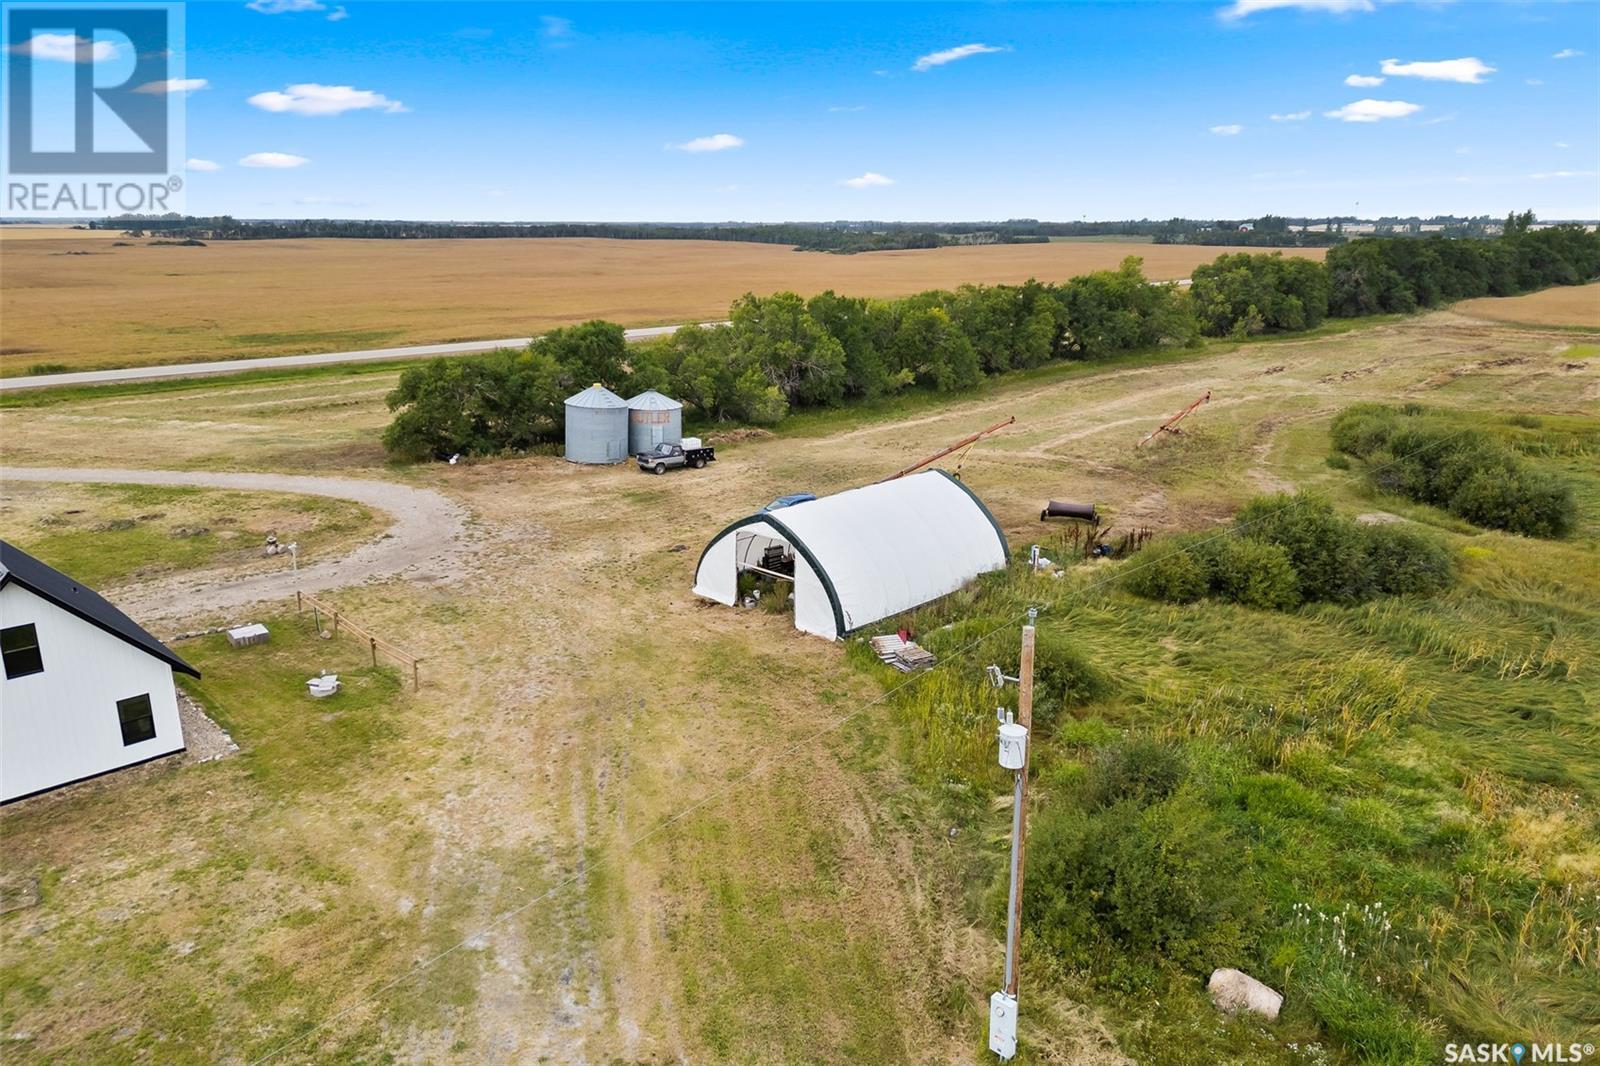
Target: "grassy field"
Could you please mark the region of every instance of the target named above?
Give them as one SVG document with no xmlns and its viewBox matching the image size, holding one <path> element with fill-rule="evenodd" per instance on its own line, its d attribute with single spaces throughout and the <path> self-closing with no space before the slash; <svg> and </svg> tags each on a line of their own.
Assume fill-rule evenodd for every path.
<svg viewBox="0 0 1600 1066">
<path fill-rule="evenodd" d="M 1600 328 L 1600 282 L 1583 286 L 1560 286 L 1516 297 L 1479 299 L 1464 301 L 1455 305 L 1454 310 L 1469 317 L 1506 323 Z"/>
<path fill-rule="evenodd" d="M 946 248 L 837 256 L 753 243 L 584 239 L 375 241 L 337 240 L 214 242 L 205 247 L 153 246 L 142 240 L 123 248 L 75 237 L 53 241 L 33 236 L 7 244 L 0 300 L 0 375 L 24 374 L 32 367 L 79 369 L 342 350 L 527 335 L 560 325 L 601 317 L 635 327 L 723 317 L 733 299 L 747 291 L 794 290 L 808 295 L 829 288 L 853 295 L 892 296 L 968 282 L 1020 282 L 1032 277 L 1054 281 L 1116 265 L 1127 255 L 1141 255 L 1151 278 L 1176 279 L 1215 257 L 1216 249 L 1092 242 Z M 1321 258 L 1321 249 L 1287 252 Z"/>
<path fill-rule="evenodd" d="M 298 543 L 302 561 L 339 556 L 375 532 L 379 524 L 367 508 L 338 499 L 162 487 L 103 485 L 57 485 L 13 481 L 0 488 L 0 525 L 15 544 L 91 587 L 106 588 L 171 572 L 235 565 L 260 558 L 268 535 L 275 534 L 281 544 Z"/>
<path fill-rule="evenodd" d="M 393 468 L 375 442 L 394 368 L 197 382 L 158 391 L 63 392 L 0 411 L 4 460 L 34 462 L 303 471 L 401 480 L 438 489 L 470 509 L 481 541 L 462 547 L 469 576 L 458 583 L 384 580 L 328 595 L 342 610 L 425 657 L 419 693 L 362 664 L 362 649 L 274 622 L 274 644 L 237 654 L 216 643 L 182 645 L 206 676 L 197 689 L 242 746 L 240 757 L 49 796 L 0 811 L 8 877 L 39 877 L 42 902 L 1 916 L 0 1020 L 10 1061 L 208 1061 L 284 1050 L 278 1061 L 977 1061 L 1001 959 L 994 897 L 1007 818 L 987 767 L 991 708 L 974 703 L 982 669 L 1015 639 L 946 652 L 939 718 L 891 698 L 854 649 L 798 634 L 784 616 L 699 603 L 688 591 L 698 546 L 727 523 L 786 491 L 828 492 L 877 478 L 1009 413 L 1019 423 L 973 450 L 961 470 L 1020 550 L 1037 541 L 1061 559 L 1060 531 L 1037 521 L 1043 499 L 1094 499 L 1117 525 L 1186 530 L 1224 519 L 1254 493 L 1298 484 L 1327 493 L 1347 513 L 1385 512 L 1441 530 L 1460 547 L 1466 577 L 1434 601 L 1272 615 L 1213 603 L 1170 609 L 1090 585 L 1114 571 L 1096 564 L 1037 591 L 1014 573 L 947 600 L 917 624 L 1009 618 L 1024 599 L 1050 598 L 1043 622 L 1118 684 L 1073 712 L 1041 752 L 1040 811 L 1067 792 L 1076 769 L 1125 732 L 1166 737 L 1192 751 L 1203 784 L 1265 863 L 1259 889 L 1272 944 L 1310 956 L 1287 907 L 1384 900 L 1438 935 L 1363 956 L 1357 971 L 1319 970 L 1325 980 L 1404 982 L 1397 1017 L 1427 1034 L 1592 1028 L 1592 973 L 1554 955 L 1569 907 L 1557 887 L 1591 883 L 1597 764 L 1591 673 L 1596 647 L 1593 407 L 1600 394 L 1593 338 L 1434 316 L 1353 324 L 1322 334 L 1036 370 L 952 401 L 919 396 L 790 420 L 779 433 L 725 441 L 713 467 L 660 479 L 536 458 Z M 1328 466 L 1327 421 L 1349 403 L 1372 400 L 1542 419 L 1492 423 L 1528 455 L 1586 480 L 1584 531 L 1553 545 L 1477 532 L 1415 504 L 1367 497 L 1357 470 Z M 1193 972 L 1175 974 L 1156 1007 L 1147 988 L 1108 989 L 1101 974 L 1059 964 L 1031 940 L 1024 957 L 1024 1029 L 1031 1062 L 1357 1062 L 1355 1030 L 1325 1020 L 1331 998 L 1289 978 L 1290 1010 L 1274 1032 L 1216 1024 Z M 312 705 L 296 686 L 319 667 L 363 679 L 358 710 Z M 1410 717 L 1346 732 L 1340 707 L 1372 708 L 1375 693 L 1411 709 Z M 1139 437 L 1209 388 L 1184 437 L 1135 450 Z M 1330 728 L 1301 737 L 1261 714 L 1299 699 Z M 175 606 L 160 633 L 207 623 Z"/>
</svg>

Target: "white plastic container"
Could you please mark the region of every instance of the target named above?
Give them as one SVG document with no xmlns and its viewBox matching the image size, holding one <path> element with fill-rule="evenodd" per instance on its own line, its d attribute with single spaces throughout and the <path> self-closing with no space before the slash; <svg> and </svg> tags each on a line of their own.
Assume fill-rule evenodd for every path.
<svg viewBox="0 0 1600 1066">
<path fill-rule="evenodd" d="M 699 437 L 683 437 L 680 443 L 685 450 L 697 449 L 703 446 Z"/>
</svg>

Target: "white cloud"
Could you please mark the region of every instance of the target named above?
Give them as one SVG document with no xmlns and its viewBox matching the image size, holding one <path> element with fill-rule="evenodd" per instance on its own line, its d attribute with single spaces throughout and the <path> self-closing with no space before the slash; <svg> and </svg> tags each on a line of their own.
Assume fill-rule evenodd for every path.
<svg viewBox="0 0 1600 1066">
<path fill-rule="evenodd" d="M 27 55 L 35 59 L 77 63 L 86 62 L 99 62 L 115 58 L 118 53 L 116 45 L 108 41 L 94 41 L 71 34 L 49 33 L 36 33 L 27 41 L 10 46 L 9 50 L 16 54 Z"/>
<path fill-rule="evenodd" d="M 220 164 L 210 160 L 195 158 L 191 158 L 186 161 L 185 166 L 187 170 L 197 172 L 214 172 L 221 169 Z"/>
<path fill-rule="evenodd" d="M 881 174 L 869 171 L 859 176 L 842 180 L 840 184 L 847 187 L 861 189 L 894 185 L 893 179 Z"/>
<path fill-rule="evenodd" d="M 139 93 L 160 95 L 175 94 L 184 94 L 210 87 L 207 79 L 167 79 L 165 80 L 149 82 L 139 86 L 132 91 Z"/>
<path fill-rule="evenodd" d="M 259 13 L 272 15 L 326 10 L 325 5 L 318 0 L 252 0 L 245 6 Z"/>
<path fill-rule="evenodd" d="M 1396 77 L 1414 77 L 1429 80 L 1439 80 L 1470 84 L 1481 84 L 1485 75 L 1496 72 L 1497 68 L 1487 65 L 1474 56 L 1457 59 L 1403 63 L 1395 59 L 1384 59 L 1379 67 L 1383 74 Z"/>
<path fill-rule="evenodd" d="M 283 152 L 257 152 L 245 156 L 239 160 L 239 165 L 252 168 L 283 169 L 290 169 L 302 166 L 310 162 L 306 157 Z"/>
<path fill-rule="evenodd" d="M 1570 143 L 1558 141 L 1554 143 L 1553 147 L 1564 150 L 1570 148 Z"/>
<path fill-rule="evenodd" d="M 988 45 L 980 43 L 974 43 L 959 46 L 921 56 L 916 60 L 911 69 L 920 72 L 925 72 L 939 66 L 976 55 L 998 53 L 1010 51 L 1009 47 Z"/>
<path fill-rule="evenodd" d="M 351 110 L 379 110 L 389 113 L 399 113 L 408 110 L 402 103 L 370 90 L 361 90 L 348 86 L 327 86 L 315 83 L 287 85 L 285 92 L 271 91 L 259 93 L 249 97 L 248 102 L 259 109 L 277 113 L 292 113 L 310 116 L 336 115 Z"/>
<path fill-rule="evenodd" d="M 556 16 L 545 15 L 540 18 L 543 29 L 543 36 L 548 39 L 559 39 L 571 37 L 573 22 L 569 19 Z"/>
<path fill-rule="evenodd" d="M 1284 113 L 1275 113 L 1268 116 L 1272 121 L 1279 122 L 1293 122 L 1307 120 L 1313 113 L 1309 110 L 1300 111 Z"/>
<path fill-rule="evenodd" d="M 1338 14 L 1347 14 L 1355 12 L 1370 12 L 1376 9 L 1372 0 L 1234 0 L 1234 2 L 1218 11 L 1218 17 L 1225 21 L 1235 21 L 1257 13 L 1282 9 L 1292 9 L 1302 11 L 1317 11 Z"/>
<path fill-rule="evenodd" d="M 1473 153 L 1473 149 L 1468 146 L 1462 146 L 1455 149 L 1455 154 L 1463 156 L 1470 155 Z"/>
<path fill-rule="evenodd" d="M 1525 84 L 1532 86 L 1542 86 L 1544 83 L 1542 79 L 1534 78 L 1525 79 Z"/>
<path fill-rule="evenodd" d="M 668 148 L 692 153 L 715 152 L 733 149 L 743 146 L 745 142 L 741 137 L 728 133 L 717 133 L 712 135 L 699 137 L 680 144 L 668 145 Z"/>
<path fill-rule="evenodd" d="M 1239 124 L 1226 124 L 1209 127 L 1209 132 L 1215 135 L 1224 136 L 1235 136 L 1239 134 L 1243 131 L 1244 127 Z"/>
<path fill-rule="evenodd" d="M 1585 171 L 1573 171 L 1562 170 L 1556 171 L 1530 174 L 1529 177 L 1534 180 L 1544 180 L 1578 178 L 1586 178 L 1600 176 L 1600 171 L 1589 170 Z"/>
<path fill-rule="evenodd" d="M 1338 109 L 1324 112 L 1325 117 L 1353 123 L 1373 123 L 1387 119 L 1403 118 L 1423 109 L 1422 105 L 1398 100 L 1377 100 L 1368 98 L 1356 101 Z"/>
<path fill-rule="evenodd" d="M 853 106 L 832 106 L 827 109 L 831 113 L 849 113 L 865 111 L 866 109 L 865 105 L 857 105 Z"/>
<path fill-rule="evenodd" d="M 1387 79 L 1381 76 L 1352 74 L 1344 78 L 1344 84 L 1353 87 L 1375 87 L 1384 83 Z"/>
<path fill-rule="evenodd" d="M 349 16 L 347 9 L 342 5 L 337 5 L 326 17 L 328 21 L 337 22 L 346 20 Z"/>
<path fill-rule="evenodd" d="M 1571 48 L 1565 48 L 1553 54 L 1551 58 L 1557 60 L 1561 60 L 1579 57 L 1586 55 L 1584 51 Z"/>
</svg>

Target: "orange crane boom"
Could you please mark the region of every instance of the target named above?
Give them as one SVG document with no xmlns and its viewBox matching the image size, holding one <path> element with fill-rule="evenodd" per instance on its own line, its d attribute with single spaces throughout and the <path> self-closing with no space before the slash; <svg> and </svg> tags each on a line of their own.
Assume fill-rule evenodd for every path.
<svg viewBox="0 0 1600 1066">
<path fill-rule="evenodd" d="M 962 448 L 970 446 L 982 438 L 1016 422 L 1014 415 L 987 428 L 963 438 L 914 464 L 910 465 L 883 479 L 879 483 L 897 479 L 915 472 Z"/>
<path fill-rule="evenodd" d="M 1140 440 L 1135 447 L 1141 447 L 1164 432 L 1176 434 L 1180 432 L 1176 427 L 1177 423 L 1200 406 L 1209 402 L 1211 398 L 1211 391 L 1207 390 L 1203 395 L 1163 423 Z"/>
</svg>

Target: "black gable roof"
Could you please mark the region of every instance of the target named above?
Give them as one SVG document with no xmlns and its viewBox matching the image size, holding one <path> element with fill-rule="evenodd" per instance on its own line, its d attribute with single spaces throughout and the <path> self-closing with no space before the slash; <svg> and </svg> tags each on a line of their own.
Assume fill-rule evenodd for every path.
<svg viewBox="0 0 1600 1066">
<path fill-rule="evenodd" d="M 98 594 L 5 541 L 0 539 L 0 588 L 13 580 L 20 586 L 115 636 L 168 663 L 172 668 L 199 678 L 199 672 L 169 650 L 157 639 Z"/>
</svg>

